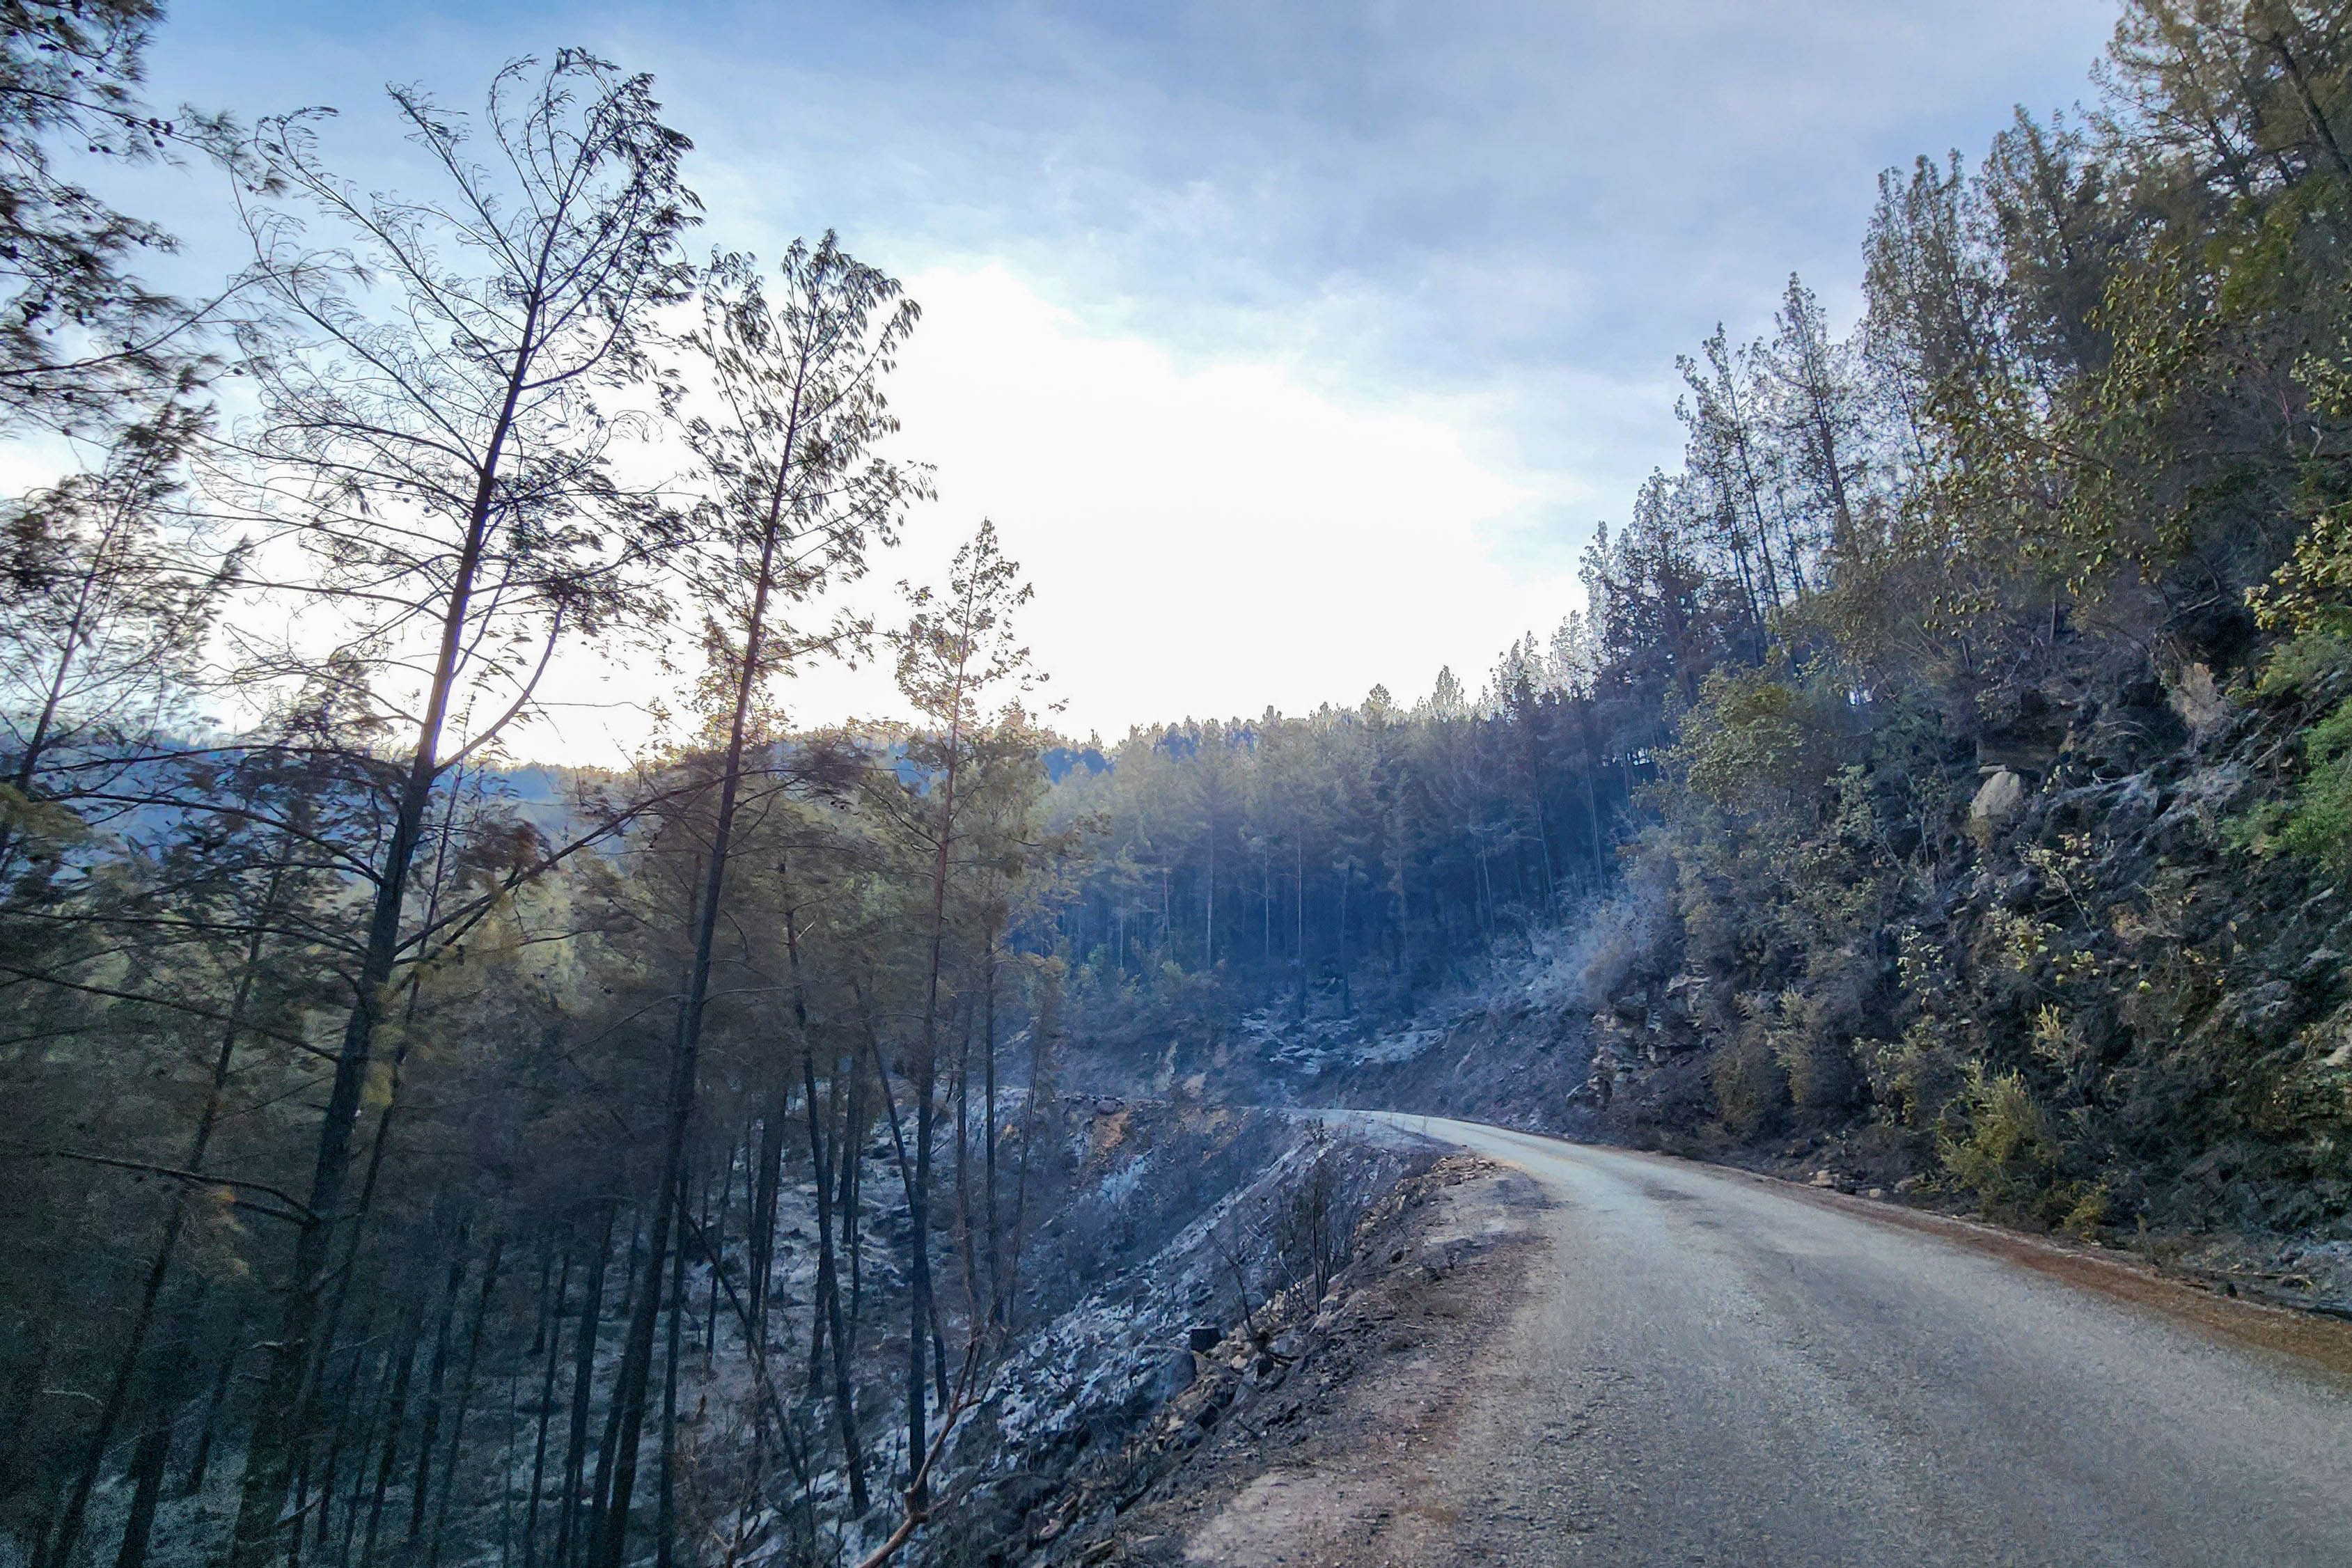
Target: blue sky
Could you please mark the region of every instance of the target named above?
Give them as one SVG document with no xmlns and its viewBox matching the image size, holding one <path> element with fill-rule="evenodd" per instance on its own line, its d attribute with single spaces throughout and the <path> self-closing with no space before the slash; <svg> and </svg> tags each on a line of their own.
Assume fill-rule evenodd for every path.
<svg viewBox="0 0 2352 1568">
<path fill-rule="evenodd" d="M 328 143 L 362 180 L 404 183 L 380 108 L 383 81 L 421 81 L 464 108 L 504 58 L 579 42 L 656 76 L 675 122 L 693 136 L 709 241 L 773 253 L 793 235 L 834 226 L 854 251 L 907 278 L 927 317 L 898 386 L 909 453 L 939 462 L 941 498 L 875 584 L 928 573 L 985 511 L 1038 583 L 1029 632 L 1076 730 L 1359 698 L 1374 681 L 1417 695 L 1442 662 L 1477 671 L 1519 630 L 1547 628 L 1576 603 L 1574 559 L 1600 520 L 1622 516 L 1642 475 L 1675 457 L 1673 362 L 1722 319 L 1737 338 L 1759 332 L 1792 269 L 1849 318 L 1876 172 L 1926 152 L 1978 154 L 2021 102 L 2041 113 L 2081 100 L 2115 14 L 2107 0 L 1612 4 L 729 5 L 254 4 L 179 0 L 152 57 L 154 95 L 257 112 L 316 103 L 344 110 Z M 206 176 L 148 183 L 199 269 L 216 254 Z M 825 677 L 807 683 L 803 714 L 887 705 L 872 682 Z"/>
</svg>

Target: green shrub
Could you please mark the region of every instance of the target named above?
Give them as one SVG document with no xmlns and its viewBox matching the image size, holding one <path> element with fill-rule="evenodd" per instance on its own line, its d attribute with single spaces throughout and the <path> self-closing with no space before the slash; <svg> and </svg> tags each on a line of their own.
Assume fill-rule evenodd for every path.
<svg viewBox="0 0 2352 1568">
<path fill-rule="evenodd" d="M 1801 1110 L 1823 1112 L 1842 1110 L 1853 1103 L 1859 1075 L 1853 1048 L 1830 1017 L 1824 1001 L 1791 988 L 1781 992 L 1764 1028 L 1773 1057 L 1784 1073 L 1790 1101 Z"/>
<path fill-rule="evenodd" d="M 1724 1128 L 1736 1138 L 1747 1141 L 1769 1131 L 1778 1122 L 1789 1101 L 1785 1074 L 1766 1043 L 1745 1034 L 1717 1050 L 1709 1064 L 1709 1078 Z"/>
<path fill-rule="evenodd" d="M 1989 1074 L 1980 1061 L 1966 1065 L 1961 1100 L 1967 1128 L 1965 1135 L 1947 1134 L 1941 1141 L 1942 1160 L 1956 1179 L 1975 1193 L 1989 1209 L 2026 1210 L 2038 1207 L 2060 1164 L 2062 1149 L 2046 1116 L 2019 1073 Z"/>
<path fill-rule="evenodd" d="M 2279 845 L 2290 852 L 2314 859 L 2340 874 L 2352 870 L 2352 701 L 2347 701 L 2304 734 L 2304 746 L 2309 768 L 2275 836 Z"/>
<path fill-rule="evenodd" d="M 1742 802 L 1760 788 L 1804 794 L 1819 788 L 1835 765 L 1834 738 L 1819 710 L 1818 694 L 1780 678 L 1781 671 L 1718 668 L 1706 675 L 1698 703 L 1683 718 L 1677 755 L 1693 789 L 1720 805 Z"/>
<path fill-rule="evenodd" d="M 1942 1162 L 1954 1179 L 1975 1194 L 1983 1211 L 1997 1218 L 2062 1227 L 2080 1236 L 2091 1236 L 2105 1223 L 2107 1195 L 2105 1185 L 2072 1180 L 2065 1175 L 2066 1149 L 2047 1114 L 2018 1071 L 1990 1074 L 1980 1061 L 1964 1067 L 1964 1083 L 1956 1109 L 1964 1113 L 1965 1131 L 1947 1131 L 1939 1141 Z"/>
</svg>

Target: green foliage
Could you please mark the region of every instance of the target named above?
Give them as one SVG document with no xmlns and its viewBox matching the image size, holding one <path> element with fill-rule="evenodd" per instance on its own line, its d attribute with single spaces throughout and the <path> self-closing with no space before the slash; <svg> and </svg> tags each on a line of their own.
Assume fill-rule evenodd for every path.
<svg viewBox="0 0 2352 1568">
<path fill-rule="evenodd" d="M 1989 1206 L 2017 1212 L 2030 1211 L 2042 1201 L 2063 1160 L 2063 1149 L 2049 1120 L 2017 1071 L 1990 1073 L 1980 1061 L 1964 1066 L 1962 1097 L 1966 1131 L 1963 1135 L 1947 1135 L 1940 1143 L 1943 1161 L 1957 1179 L 1976 1192 Z"/>
<path fill-rule="evenodd" d="M 2281 647 L 2279 655 L 2297 647 L 2282 679 L 2302 670 L 2352 634 L 2352 512 L 2337 509 L 2320 512 L 2295 542 L 2291 556 L 2278 567 L 2268 581 L 2247 590 L 2247 603 L 2264 629 L 2292 633 L 2294 639 Z"/>
<path fill-rule="evenodd" d="M 1686 768 L 1690 786 L 1720 805 L 1733 805 L 1750 791 L 1817 789 L 1832 754 L 1805 693 L 1769 671 L 1726 668 L 1711 671 L 1702 686 L 1699 702 L 1684 720 L 1678 758 Z"/>
<path fill-rule="evenodd" d="M 2352 514 L 2336 508 L 2317 515 L 2268 581 L 2247 591 L 2247 601 L 2261 626 L 2288 635 L 2269 652 L 2254 687 L 2257 695 L 2276 702 L 2307 701 L 2336 695 L 2352 668 Z M 2340 876 L 2352 872 L 2352 700 L 2344 700 L 2300 734 L 2305 771 L 2288 802 L 2263 801 L 2231 826 L 2234 843 L 2258 857 L 2283 851 L 2315 861 Z M 2345 395 L 2335 364 L 2306 361 L 2302 370 L 2331 404 Z"/>
<path fill-rule="evenodd" d="M 1818 1114 L 1843 1112 L 1853 1101 L 1857 1078 L 1852 1038 L 1836 1014 L 1835 995 L 1790 988 L 1780 994 L 1764 1025 L 1764 1037 L 1784 1076 L 1791 1103 L 1800 1110 Z"/>
<path fill-rule="evenodd" d="M 1951 1176 L 1976 1195 L 1988 1213 L 2011 1220 L 2063 1227 L 2080 1235 L 2093 1234 L 2105 1220 L 2107 1198 L 2102 1186 L 2068 1179 L 2065 1142 L 2019 1071 L 1992 1072 L 1980 1061 L 1964 1066 L 1961 1095 L 1962 1130 L 1948 1132 L 1939 1140 L 1939 1153 Z"/>
<path fill-rule="evenodd" d="M 1708 1075 L 1722 1123 L 1734 1137 L 1743 1140 L 1757 1138 L 1775 1131 L 1789 1102 L 1787 1077 L 1766 1042 L 1742 1037 L 1716 1050 L 1709 1059 Z"/>
<path fill-rule="evenodd" d="M 2307 770 L 2296 786 L 2294 797 L 2271 836 L 2281 849 L 2314 859 L 2339 876 L 2352 874 L 2352 701 L 2347 701 L 2302 735 Z"/>
</svg>

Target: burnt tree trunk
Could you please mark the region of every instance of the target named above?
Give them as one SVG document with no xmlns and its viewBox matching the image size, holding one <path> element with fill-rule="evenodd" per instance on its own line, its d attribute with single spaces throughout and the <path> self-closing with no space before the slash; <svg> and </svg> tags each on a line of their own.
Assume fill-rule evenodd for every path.
<svg viewBox="0 0 2352 1568">
<path fill-rule="evenodd" d="M 521 1539 L 521 1557 L 524 1568 L 535 1568 L 538 1523 L 543 1492 L 550 1424 L 559 1373 L 562 1307 L 572 1260 L 569 1246 L 563 1251 L 553 1294 L 542 1310 L 540 1334 L 533 1348 L 543 1351 L 544 1362 L 537 1416 L 530 1484 Z"/>
<path fill-rule="evenodd" d="M 440 1560 L 456 1486 L 456 1475 L 475 1383 L 485 1326 L 499 1276 L 503 1250 L 503 1238 L 493 1239 L 486 1258 L 482 1278 L 469 1322 L 451 1432 L 439 1483 L 439 1497 L 427 1554 L 427 1568 L 436 1568 Z"/>
<path fill-rule="evenodd" d="M 229 1347 L 221 1357 L 206 1401 L 205 1409 L 199 1429 L 196 1447 L 180 1488 L 182 1497 L 199 1495 L 205 1480 L 223 1408 L 229 1391 L 237 1360 L 245 1348 L 240 1338 L 233 1337 Z"/>
<path fill-rule="evenodd" d="M 383 1451 L 376 1472 L 362 1544 L 362 1563 L 373 1563 L 387 1491 L 397 1466 L 401 1437 L 413 1376 L 416 1348 L 422 1333 L 425 1307 L 421 1300 L 409 1314 L 403 1334 L 403 1346 L 397 1353 L 393 1386 L 383 1421 Z"/>
<path fill-rule="evenodd" d="M 414 1470 L 409 1517 L 404 1538 L 404 1554 L 412 1559 L 423 1539 L 432 1467 L 438 1438 L 454 1322 L 466 1265 L 462 1249 L 452 1259 L 443 1298 L 426 1384 L 418 1445 Z"/>
<path fill-rule="evenodd" d="M 583 1539 L 590 1563 L 594 1563 L 610 1507 L 615 1473 L 625 1458 L 623 1431 L 625 1405 L 617 1390 L 608 1401 L 605 1421 L 597 1452 L 598 1458 L 590 1500 L 589 1527 Z M 624 1323 L 629 1323 L 640 1307 L 640 1296 L 649 1288 L 657 1299 L 659 1280 L 645 1280 L 644 1236 L 633 1224 L 619 1315 Z"/>
<path fill-rule="evenodd" d="M 601 1317 L 603 1289 L 615 1215 L 608 1206 L 592 1261 L 575 1337 L 575 1351 L 569 1430 L 554 1559 L 557 1565 L 569 1564 L 579 1515 L 580 1495 L 584 1473 L 593 1387 L 595 1346 Z"/>
<path fill-rule="evenodd" d="M 656 1534 L 656 1568 L 672 1568 L 675 1552 L 676 1514 L 676 1448 L 678 1360 L 682 1350 L 680 1326 L 686 1305 L 686 1250 L 681 1235 L 681 1244 L 672 1248 L 670 1284 L 668 1293 L 660 1440 L 661 1463 Z M 685 1225 L 686 1187 L 681 1183 L 677 1197 L 681 1233 Z"/>
</svg>

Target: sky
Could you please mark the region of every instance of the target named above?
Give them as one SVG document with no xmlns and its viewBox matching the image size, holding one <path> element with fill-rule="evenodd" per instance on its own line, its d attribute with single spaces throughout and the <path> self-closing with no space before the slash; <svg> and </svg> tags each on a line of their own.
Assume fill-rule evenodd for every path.
<svg viewBox="0 0 2352 1568">
<path fill-rule="evenodd" d="M 1718 0 L 1103 4 L 778 3 L 513 5 L 177 0 L 151 58 L 152 97 L 258 114 L 317 104 L 341 111 L 323 142 L 358 180 L 395 188 L 418 177 L 389 134 L 383 84 L 413 81 L 468 108 L 504 59 L 575 43 L 655 75 L 708 211 L 700 243 L 777 254 L 793 237 L 834 228 L 852 252 L 903 279 L 924 317 L 891 384 L 906 455 L 936 464 L 938 495 L 857 592 L 887 619 L 898 579 L 937 580 L 954 544 L 989 516 L 1037 590 L 1022 626 L 1071 733 L 1359 700 L 1377 682 L 1409 701 L 1450 663 L 1472 688 L 1517 635 L 1547 632 L 1580 602 L 1576 561 L 1600 522 L 1624 515 L 1642 477 L 1678 455 L 1674 362 L 1722 321 L 1737 340 L 1760 335 L 1792 270 L 1850 322 L 1876 173 L 1927 153 L 1979 154 L 2021 104 L 2041 114 L 2090 98 L 2089 71 L 2115 22 L 2114 0 Z M 634 744 L 648 676 L 619 651 L 561 672 L 568 715 L 530 740 L 541 754 L 594 760 Z M 233 261 L 210 175 L 145 174 L 141 205 L 185 237 L 184 270 Z M 888 686 L 871 670 L 812 672 L 791 697 L 803 722 L 890 710 Z"/>
</svg>

